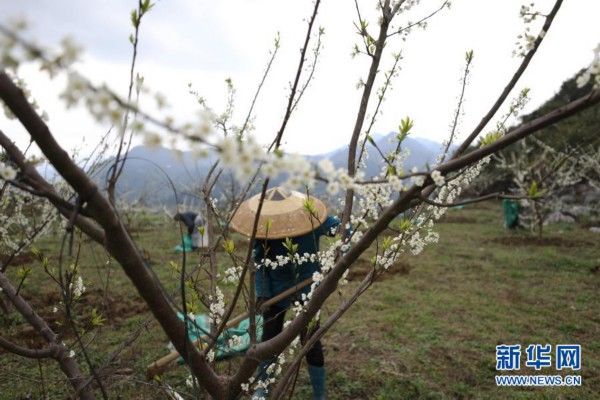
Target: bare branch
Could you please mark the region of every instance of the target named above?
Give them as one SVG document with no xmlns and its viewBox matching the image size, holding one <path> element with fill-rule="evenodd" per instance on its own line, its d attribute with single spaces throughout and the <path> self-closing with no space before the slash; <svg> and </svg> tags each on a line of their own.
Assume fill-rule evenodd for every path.
<svg viewBox="0 0 600 400">
<path fill-rule="evenodd" d="M 274 148 L 277 149 L 279 146 L 284 132 L 294 107 L 294 102 L 298 88 L 299 83 L 305 61 L 312 30 L 317 15 L 321 0 L 315 0 L 312 15 L 308 23 L 307 31 L 303 45 L 300 52 L 300 58 L 294 81 L 290 91 L 287 108 L 280 128 L 273 142 L 268 149 Z"/>
<path fill-rule="evenodd" d="M 0 347 L 4 348 L 7 351 L 23 357 L 37 359 L 47 358 L 51 358 L 55 357 L 59 350 L 57 346 L 52 344 L 47 347 L 43 349 L 32 349 L 21 346 L 11 342 L 0 336 Z"/>
<path fill-rule="evenodd" d="M 389 15 L 389 0 L 386 0 L 381 19 L 379 34 L 375 44 L 376 48 L 372 58 L 367 79 L 364 86 L 360 104 L 349 145 L 347 167 L 349 176 L 354 176 L 356 171 L 356 156 L 358 140 L 363 126 L 374 83 L 378 73 L 379 66 L 383 53 L 387 36 L 387 32 L 393 15 Z M 345 205 L 342 217 L 342 226 L 346 226 L 350 219 L 350 215 L 353 207 L 354 193 L 353 189 L 347 189 L 345 199 Z"/>
<path fill-rule="evenodd" d="M 400 34 L 409 30 L 415 26 L 419 26 L 420 25 L 424 22 L 431 18 L 441 11 L 448 5 L 449 1 L 450 0 L 445 0 L 438 9 L 435 10 L 431 13 L 413 23 L 411 23 L 406 26 L 400 28 L 392 33 L 389 34 L 388 37 L 395 36 L 393 35 Z"/>
<path fill-rule="evenodd" d="M 46 341 L 50 345 L 53 352 L 52 357 L 58 362 L 61 369 L 66 376 L 73 387 L 77 391 L 81 389 L 81 399 L 90 400 L 95 398 L 92 390 L 88 388 L 83 388 L 84 383 L 84 379 L 74 358 L 70 357 L 65 346 L 58 343 L 58 337 L 47 324 L 16 291 L 4 273 L 0 273 L 0 288 L 17 310 L 25 319 Z M 19 348 L 16 350 L 29 350 Z"/>
<path fill-rule="evenodd" d="M 543 26 L 541 32 L 536 39 L 532 47 L 526 55 L 517 70 L 504 89 L 496 101 L 486 115 L 482 119 L 472 132 L 463 142 L 455 152 L 453 157 L 457 157 L 464 153 L 494 116 L 506 99 L 526 69 L 542 42 L 552 23 L 562 4 L 563 0 L 557 0 L 554 5 L 551 11 L 546 18 Z"/>
<path fill-rule="evenodd" d="M 465 205 L 471 204 L 488 200 L 497 199 L 506 199 L 517 200 L 528 199 L 528 196 L 519 196 L 509 195 L 502 193 L 497 192 L 489 194 L 475 198 L 465 200 L 451 203 L 440 203 L 423 196 L 418 196 L 418 199 L 428 204 L 438 207 L 443 207 L 447 208 Z"/>
</svg>

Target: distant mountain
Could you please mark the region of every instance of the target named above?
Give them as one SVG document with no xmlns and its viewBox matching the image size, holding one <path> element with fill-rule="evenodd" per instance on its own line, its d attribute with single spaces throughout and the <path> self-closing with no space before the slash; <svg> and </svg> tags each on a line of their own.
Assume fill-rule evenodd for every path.
<svg viewBox="0 0 600 400">
<path fill-rule="evenodd" d="M 424 165 L 433 163 L 438 154 L 441 152 L 442 148 L 440 143 L 423 138 L 415 138 L 407 137 L 402 144 L 402 149 L 407 149 L 411 152 L 405 163 L 405 168 L 410 169 L 413 167 L 423 167 Z M 365 173 L 370 177 L 379 174 L 383 165 L 383 161 L 381 157 L 371 144 L 367 144 L 367 149 L 369 156 L 367 159 Z M 308 157 L 312 160 L 318 161 L 323 158 L 328 158 L 333 162 L 336 167 L 343 167 L 347 165 L 348 153 L 348 146 L 324 154 Z M 395 139 L 396 133 L 391 132 L 386 135 L 374 137 L 375 142 L 383 154 L 389 154 L 395 150 L 397 142 Z"/>
<path fill-rule="evenodd" d="M 181 203 L 190 191 L 201 186 L 208 171 L 216 159 L 214 155 L 204 158 L 195 157 L 191 152 L 180 152 L 161 147 L 136 146 L 131 149 L 127 155 L 127 161 L 118 182 L 119 197 L 129 202 L 139 202 L 144 205 L 154 206 L 156 205 Z M 105 182 L 107 174 L 107 166 L 95 175 L 98 182 Z M 177 202 L 173 187 L 176 189 L 178 195 Z M 107 165 L 111 164 L 109 159 Z"/>
<path fill-rule="evenodd" d="M 129 202 L 138 202 L 148 205 L 175 204 L 175 198 L 171 184 L 175 186 L 180 195 L 178 199 L 180 203 L 186 200 L 197 204 L 199 200 L 190 200 L 189 191 L 194 188 L 199 188 L 212 164 L 217 159 L 214 155 L 200 159 L 193 156 L 191 152 L 178 152 L 162 147 L 154 147 L 138 146 L 131 149 L 128 155 L 128 160 L 118 184 L 119 196 Z M 436 157 L 441 151 L 441 144 L 424 138 L 415 138 L 407 137 L 403 143 L 402 148 L 410 150 L 410 155 L 405 162 L 405 168 L 409 169 L 415 166 L 420 167 L 433 163 Z M 310 161 L 317 162 L 324 158 L 330 158 L 336 167 L 344 167 L 347 163 L 348 147 L 346 146 L 324 154 L 307 156 Z M 380 172 L 383 162 L 381 157 L 371 144 L 367 144 L 369 155 L 366 164 L 366 176 L 375 176 Z M 375 136 L 375 142 L 384 154 L 388 154 L 395 149 L 394 132 L 384 135 Z M 97 182 L 104 182 L 106 175 L 106 168 L 96 174 Z M 215 189 L 218 194 L 227 189 L 223 184 Z M 227 177 L 227 171 L 223 176 Z"/>
</svg>

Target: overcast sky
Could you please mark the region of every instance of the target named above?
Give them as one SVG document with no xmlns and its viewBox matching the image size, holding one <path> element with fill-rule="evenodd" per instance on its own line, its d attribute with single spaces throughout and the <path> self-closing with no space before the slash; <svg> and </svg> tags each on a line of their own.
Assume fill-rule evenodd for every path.
<svg viewBox="0 0 600 400">
<path fill-rule="evenodd" d="M 256 109 L 256 134 L 262 142 L 270 141 L 277 130 L 284 112 L 288 85 L 293 78 L 312 2 L 296 0 L 233 0 L 226 1 L 158 0 L 155 7 L 142 23 L 138 70 L 151 87 L 166 94 L 172 107 L 170 111 L 182 123 L 198 109 L 193 98 L 187 93 L 189 81 L 218 110 L 224 102 L 225 92 L 224 80 L 231 76 L 238 91 L 236 119 L 242 120 L 261 76 L 275 35 L 280 32 L 282 46 Z M 395 129 L 401 118 L 408 115 L 415 120 L 415 135 L 441 141 L 447 136 L 458 93 L 465 51 L 473 48 L 475 57 L 460 133 L 464 134 L 475 125 L 491 105 L 521 60 L 512 56 L 517 36 L 525 28 L 519 17 L 520 0 L 455 0 L 452 7 L 430 20 L 427 30 L 416 32 L 405 42 L 392 38 L 386 52 L 403 51 L 402 70 L 389 96 L 374 131 L 383 134 Z M 325 28 L 324 47 L 315 78 L 290 124 L 284 139 L 286 150 L 310 154 L 326 152 L 348 143 L 360 98 L 356 83 L 366 75 L 368 64 L 366 58 L 351 59 L 351 50 L 358 37 L 354 32 L 355 10 L 352 0 L 323 0 L 317 23 Z M 85 48 L 83 60 L 75 68 L 95 82 L 105 82 L 122 93 L 126 88 L 131 49 L 127 38 L 130 32 L 129 13 L 138 0 L 96 0 L 92 2 L 70 0 L 0 0 L 0 18 L 3 22 L 12 17 L 24 17 L 31 23 L 30 36 L 45 46 L 55 46 L 63 36 L 70 35 Z M 592 51 L 600 41 L 600 1 L 566 0 L 529 69 L 518 84 L 515 96 L 522 87 L 531 87 L 530 111 L 557 91 L 561 83 L 592 61 Z M 82 109 L 66 111 L 57 97 L 65 82 L 48 83 L 48 77 L 32 68 L 25 68 L 21 74 L 29 83 L 37 100 L 49 114 L 51 128 L 62 144 L 69 148 L 93 143 L 108 127 L 95 124 Z M 0 117 L 0 126 L 21 144 L 27 140 L 24 130 Z M 441 0 L 423 0 L 411 16 L 413 20 L 438 8 Z M 373 15 L 375 0 L 360 0 L 364 15 Z M 536 1 L 537 9 L 547 13 L 554 1 Z M 372 19 L 370 32 L 376 37 L 376 20 Z M 391 61 L 387 57 L 382 68 L 388 69 Z M 536 34 L 540 25 L 535 23 L 533 30 Z"/>
</svg>

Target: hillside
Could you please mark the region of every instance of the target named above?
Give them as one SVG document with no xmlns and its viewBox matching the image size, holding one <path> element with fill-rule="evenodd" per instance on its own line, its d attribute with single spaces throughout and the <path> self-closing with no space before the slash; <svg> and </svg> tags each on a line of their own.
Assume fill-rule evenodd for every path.
<svg viewBox="0 0 600 400">
<path fill-rule="evenodd" d="M 541 130 L 536 136 L 547 143 L 554 146 L 555 148 L 574 147 L 591 144 L 598 146 L 598 135 L 600 128 L 600 105 L 596 105 L 572 117 Z M 576 80 L 582 71 L 564 82 L 556 94 L 533 112 L 522 117 L 522 123 L 526 123 L 572 101 L 584 96 L 592 91 L 592 80 L 586 85 L 580 88 L 577 85 Z"/>
<path fill-rule="evenodd" d="M 600 105 L 596 105 L 571 117 L 542 129 L 533 136 L 560 151 L 565 151 L 569 149 L 582 148 L 593 146 L 597 149 L 600 144 Z M 592 82 L 580 88 L 577 85 L 576 81 L 581 71 L 563 82 L 557 92 L 553 96 L 534 111 L 521 117 L 520 123 L 511 129 L 517 128 L 522 125 L 570 102 L 584 96 L 592 91 Z M 490 163 L 468 192 L 474 195 L 500 191 L 508 191 L 512 184 L 511 181 L 513 177 L 508 171 L 499 169 L 496 163 Z M 506 155 L 513 153 L 519 154 L 522 150 L 519 144 L 513 144 L 500 153 Z"/>
</svg>

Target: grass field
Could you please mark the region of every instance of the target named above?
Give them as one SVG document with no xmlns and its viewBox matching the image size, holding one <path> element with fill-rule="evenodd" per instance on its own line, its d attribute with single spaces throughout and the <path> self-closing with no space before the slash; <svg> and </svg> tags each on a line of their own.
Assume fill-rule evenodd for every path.
<svg viewBox="0 0 600 400">
<path fill-rule="evenodd" d="M 545 239 L 539 240 L 523 233 L 509 233 L 503 229 L 500 204 L 490 203 L 449 212 L 438 226 L 441 237 L 438 245 L 429 247 L 418 257 L 409 257 L 368 291 L 324 339 L 328 372 L 328 392 L 331 399 L 600 399 L 600 235 L 575 225 L 554 225 L 547 228 Z M 106 263 L 106 256 L 98 246 L 85 242 L 81 248 L 81 267 L 88 289 L 77 309 L 81 316 L 80 325 L 85 326 L 94 307 L 107 319 L 103 326 L 84 336 L 90 343 L 90 354 L 94 365 L 103 365 L 105 356 L 138 331 L 140 336 L 111 364 L 106 384 L 114 398 L 131 399 L 165 398 L 164 393 L 144 380 L 146 365 L 166 353 L 166 339 L 118 265 Z M 527 345 L 533 343 L 577 343 L 582 345 L 582 387 L 520 389 L 498 388 L 495 384 L 495 346 L 502 343 Z M 26 360 L 0 352 L 0 399 L 40 398 L 45 390 L 52 399 L 66 398 L 71 389 L 53 361 Z M 177 241 L 178 230 L 171 222 L 153 217 L 138 217 L 134 234 L 156 273 L 170 290 L 176 293 L 177 278 L 167 265 L 180 259 L 170 250 Z M 49 284 L 38 261 L 24 257 L 19 261 L 33 270 L 21 291 L 64 337 L 66 344 L 74 343 L 71 332 L 62 322 L 61 313 L 52 310 L 59 297 L 56 287 Z M 19 317 L 0 319 L 0 335 L 25 344 L 38 346 L 42 343 Z M 187 373 L 181 368 L 165 376 L 165 381 L 184 392 Z M 310 387 L 303 367 L 294 398 L 310 398 Z M 56 253 L 59 238 L 51 236 L 41 241 L 37 246 L 50 256 Z M 340 294 L 332 297 L 324 310 L 326 316 L 358 281 L 354 280 Z M 357 278 L 369 258 L 367 253 L 355 268 Z M 558 373 L 553 367 L 538 372 L 550 375 Z M 536 374 L 532 368 L 522 368 L 519 374 Z M 226 371 L 232 364 L 223 361 L 219 366 Z M 11 267 L 10 275 L 14 278 L 18 267 Z M 108 290 L 104 291 L 108 275 Z"/>
</svg>

